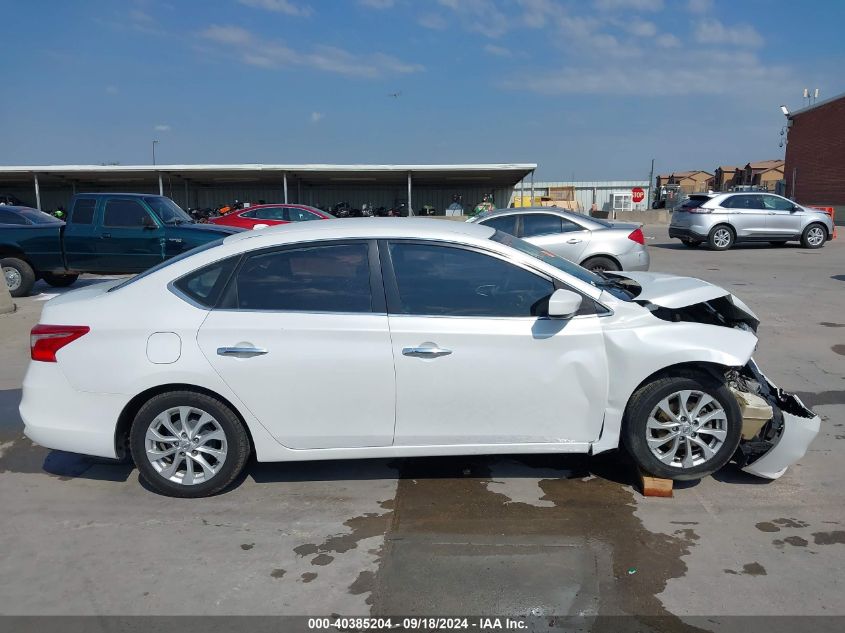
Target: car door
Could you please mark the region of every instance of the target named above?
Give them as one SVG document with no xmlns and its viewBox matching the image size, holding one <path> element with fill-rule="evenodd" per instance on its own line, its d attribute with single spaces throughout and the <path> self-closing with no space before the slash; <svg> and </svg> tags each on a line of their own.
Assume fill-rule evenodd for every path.
<svg viewBox="0 0 845 633">
<path fill-rule="evenodd" d="M 762 194 L 761 198 L 767 213 L 767 233 L 772 236 L 786 238 L 793 238 L 800 235 L 802 218 L 800 213 L 792 202 L 779 196 L 768 194 Z"/>
<path fill-rule="evenodd" d="M 62 238 L 66 264 L 69 269 L 80 271 L 97 271 L 99 263 L 99 242 L 97 218 L 97 197 L 75 197 L 72 207 L 69 212 L 67 221 Z"/>
<path fill-rule="evenodd" d="M 97 256 L 94 270 L 107 273 L 132 273 L 141 272 L 165 260 L 165 230 L 158 219 L 146 207 L 139 199 L 127 197 L 107 197 L 102 203 L 102 219 L 98 228 L 96 244 Z"/>
<path fill-rule="evenodd" d="M 575 442 L 588 442 L 598 438 L 607 396 L 607 371 L 602 330 L 592 299 L 584 298 L 584 313 L 567 320 L 551 320 L 543 316 L 556 283 L 546 276 L 496 255 L 468 247 L 421 241 L 398 240 L 380 243 L 388 296 L 389 318 L 396 372 L 396 446 L 443 445 L 488 445 Z"/>
<path fill-rule="evenodd" d="M 393 439 L 395 416 L 395 379 L 389 330 L 375 244 L 363 240 L 346 242 L 320 242 L 263 250 L 246 255 L 232 277 L 221 306 L 210 312 L 196 339 L 209 362 L 237 396 L 281 444 L 292 449 L 389 446 Z"/>
<path fill-rule="evenodd" d="M 767 230 L 767 212 L 763 205 L 760 194 L 743 194 L 734 194 L 722 202 L 722 206 L 728 213 L 728 220 L 735 230 L 738 238 L 745 238 L 764 237 Z"/>
<path fill-rule="evenodd" d="M 590 240 L 591 232 L 557 214 L 547 213 L 526 213 L 520 215 L 520 232 L 519 237 L 535 245 L 576 263 L 580 262 L 583 253 Z"/>
</svg>

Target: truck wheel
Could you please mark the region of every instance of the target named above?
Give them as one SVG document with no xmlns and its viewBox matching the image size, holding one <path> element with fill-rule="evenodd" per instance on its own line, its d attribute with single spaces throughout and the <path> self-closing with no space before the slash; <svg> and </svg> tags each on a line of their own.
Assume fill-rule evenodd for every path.
<svg viewBox="0 0 845 633">
<path fill-rule="evenodd" d="M 51 286 L 59 288 L 71 286 L 78 278 L 79 274 L 64 274 L 44 273 L 42 276 L 45 282 Z"/>
<path fill-rule="evenodd" d="M 742 418 L 736 399 L 724 383 L 704 374 L 695 373 L 682 376 L 665 376 L 643 386 L 631 398 L 625 412 L 622 441 L 640 468 L 656 476 L 676 480 L 694 480 L 713 473 L 728 462 L 738 447 L 741 437 Z"/>
<path fill-rule="evenodd" d="M 18 258 L 11 257 L 0 260 L 0 267 L 2 267 L 3 275 L 12 297 L 21 297 L 28 296 L 36 280 L 35 272 L 28 263 Z"/>
</svg>

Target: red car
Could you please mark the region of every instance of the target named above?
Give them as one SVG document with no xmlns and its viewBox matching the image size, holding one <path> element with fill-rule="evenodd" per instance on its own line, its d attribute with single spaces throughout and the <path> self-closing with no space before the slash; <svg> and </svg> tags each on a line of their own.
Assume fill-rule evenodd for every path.
<svg viewBox="0 0 845 633">
<path fill-rule="evenodd" d="M 314 207 L 296 204 L 266 204 L 253 206 L 240 210 L 228 213 L 222 216 L 208 219 L 210 223 L 251 229 L 260 224 L 265 225 L 276 225 L 304 221 L 330 219 L 334 217 L 330 214 Z"/>
</svg>

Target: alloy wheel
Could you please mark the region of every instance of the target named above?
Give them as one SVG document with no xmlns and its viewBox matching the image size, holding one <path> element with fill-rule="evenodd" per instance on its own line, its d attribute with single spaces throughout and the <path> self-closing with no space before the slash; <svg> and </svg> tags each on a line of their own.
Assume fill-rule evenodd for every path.
<svg viewBox="0 0 845 633">
<path fill-rule="evenodd" d="M 715 245 L 719 248 L 726 248 L 730 244 L 731 238 L 731 234 L 729 230 L 725 228 L 720 228 L 715 231 L 713 238 Z"/>
<path fill-rule="evenodd" d="M 3 270 L 4 278 L 10 292 L 14 292 L 20 288 L 22 281 L 21 273 L 17 269 L 10 267 L 4 267 Z"/>
<path fill-rule="evenodd" d="M 215 418 L 201 409 L 188 406 L 169 408 L 154 418 L 147 429 L 144 443 L 146 456 L 153 468 L 164 478 L 175 483 L 188 486 L 207 482 L 217 474 L 225 463 L 228 448 L 224 430 Z"/>
<path fill-rule="evenodd" d="M 811 227 L 807 233 L 807 241 L 810 245 L 814 246 L 818 246 L 824 241 L 825 237 L 823 230 L 819 227 Z"/>
<path fill-rule="evenodd" d="M 660 461 L 668 466 L 681 469 L 688 469 L 706 463 L 718 453 L 727 438 L 728 421 L 726 411 L 716 399 L 704 392 L 695 390 L 682 390 L 671 394 L 659 402 L 650 413 L 646 426 L 647 443 L 653 455 Z"/>
</svg>

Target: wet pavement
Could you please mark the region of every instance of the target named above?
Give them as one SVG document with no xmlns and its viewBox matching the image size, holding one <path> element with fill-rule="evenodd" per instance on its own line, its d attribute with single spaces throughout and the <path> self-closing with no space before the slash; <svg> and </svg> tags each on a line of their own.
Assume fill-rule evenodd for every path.
<svg viewBox="0 0 845 633">
<path fill-rule="evenodd" d="M 279 614 L 512 615 L 533 617 L 539 631 L 552 629 L 578 615 L 589 629 L 620 630 L 622 622 L 652 626 L 659 630 L 729 630 L 717 615 L 845 615 L 841 569 L 845 566 L 845 296 L 845 243 L 835 242 L 818 251 L 748 247 L 721 253 L 687 249 L 666 237 L 665 228 L 647 227 L 654 270 L 701 277 L 735 291 L 762 319 L 757 360 L 773 381 L 798 394 L 823 417 L 822 432 L 805 458 L 777 482 L 767 483 L 728 466 L 714 477 L 676 487 L 674 499 L 645 499 L 635 490 L 632 467 L 616 452 L 600 456 L 514 456 L 350 461 L 251 465 L 238 485 L 223 495 L 205 500 L 177 500 L 157 496 L 140 485 L 134 468 L 37 447 L 22 437 L 17 407 L 28 354 L 27 331 L 36 320 L 44 297 L 19 299 L 20 312 L 0 318 L 0 602 L 0 614 L 275 615 Z M 595 616 L 636 615 L 637 620 L 594 621 Z"/>
</svg>

